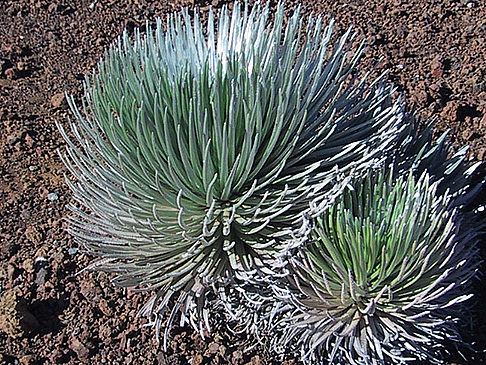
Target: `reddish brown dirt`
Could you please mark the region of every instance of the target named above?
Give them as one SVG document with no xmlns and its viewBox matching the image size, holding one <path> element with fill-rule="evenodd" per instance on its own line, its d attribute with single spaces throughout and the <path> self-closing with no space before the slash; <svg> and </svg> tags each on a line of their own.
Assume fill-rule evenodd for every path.
<svg viewBox="0 0 486 365">
<path fill-rule="evenodd" d="M 104 364 L 270 364 L 269 356 L 258 349 L 245 352 L 239 344 L 240 339 L 217 334 L 205 341 L 187 329 L 177 330 L 166 354 L 156 344 L 151 329 L 141 329 L 144 319 L 136 319 L 136 313 L 148 296 L 113 288 L 107 275 L 96 273 L 75 274 L 90 262 L 91 258 L 76 253 L 70 238 L 64 231 L 65 204 L 71 199 L 63 179 L 64 168 L 55 152 L 63 143 L 54 121 L 66 124 L 69 114 L 63 92 L 81 96 L 83 75 L 91 70 L 106 47 L 126 28 L 132 29 L 189 3 L 164 1 L 128 0 L 51 0 L 0 1 L 0 241 L 0 291 L 4 308 L 0 308 L 0 363 L 43 364 L 79 363 Z M 364 1 L 322 0 L 302 2 L 303 12 L 330 14 L 336 18 L 338 34 L 352 24 L 359 35 L 368 37 L 369 45 L 362 68 L 369 68 L 381 57 L 385 58 L 379 68 L 389 70 L 388 79 L 400 88 L 408 102 L 423 119 L 438 117 L 437 131 L 451 130 L 451 140 L 456 146 L 471 145 L 471 160 L 484 160 L 486 152 L 486 7 L 481 0 L 449 1 L 374 0 Z M 470 335 L 480 342 L 476 347 L 485 349 L 486 315 L 484 308 L 486 286 L 478 281 L 477 290 L 480 304 L 476 330 Z M 211 3 L 203 1 L 195 3 L 206 12 Z M 477 356 L 462 363 L 479 363 Z M 293 8 L 298 1 L 287 1 L 288 8 Z M 223 2 L 213 1 L 212 5 L 218 9 Z"/>
</svg>

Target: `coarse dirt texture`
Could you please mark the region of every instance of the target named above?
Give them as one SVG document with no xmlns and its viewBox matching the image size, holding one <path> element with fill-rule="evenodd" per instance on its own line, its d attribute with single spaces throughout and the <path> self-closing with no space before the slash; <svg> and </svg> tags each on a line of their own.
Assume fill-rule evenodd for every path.
<svg viewBox="0 0 486 365">
<path fill-rule="evenodd" d="M 85 363 L 96 364 L 279 364 L 260 349 L 245 350 L 240 344 L 244 339 L 217 332 L 205 340 L 188 329 L 174 330 L 167 354 L 156 344 L 152 329 L 141 327 L 146 321 L 135 316 L 149 295 L 113 288 L 108 275 L 88 272 L 75 275 L 93 259 L 78 253 L 65 229 L 63 219 L 68 213 L 65 206 L 72 198 L 62 178 L 65 170 L 55 150 L 64 144 L 55 125 L 56 120 L 66 126 L 70 114 L 64 95 L 65 91 L 81 99 L 83 76 L 93 68 L 106 47 L 126 28 L 131 30 L 181 7 L 197 5 L 205 13 L 211 5 L 219 9 L 224 2 L 147 1 L 143 0 L 14 1 L 0 1 L 0 249 L 0 363 L 41 364 Z M 352 24 L 360 37 L 367 37 L 369 46 L 360 68 L 367 70 L 381 58 L 380 70 L 389 69 L 387 78 L 399 88 L 408 104 L 424 119 L 439 117 L 437 132 L 451 129 L 451 140 L 456 146 L 471 145 L 471 160 L 484 160 L 486 152 L 486 7 L 482 1 L 441 1 L 381 0 L 363 1 L 322 0 L 301 2 L 302 12 L 328 14 L 336 18 L 338 35 Z M 470 314 L 475 326 L 470 335 L 477 342 L 476 349 L 486 349 L 486 285 L 478 280 L 476 286 L 478 303 Z M 470 355 L 466 360 L 452 360 L 465 364 L 481 363 L 480 355 Z M 287 1 L 286 8 L 291 9 L 298 5 L 298 1 Z M 486 258 L 485 245 L 481 242 L 482 257 Z M 477 202 L 484 204 L 485 198 L 483 193 Z"/>
</svg>

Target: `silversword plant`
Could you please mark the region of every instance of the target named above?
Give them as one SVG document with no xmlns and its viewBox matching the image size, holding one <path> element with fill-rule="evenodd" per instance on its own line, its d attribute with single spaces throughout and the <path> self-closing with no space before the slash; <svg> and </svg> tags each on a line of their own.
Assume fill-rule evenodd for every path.
<svg viewBox="0 0 486 365">
<path fill-rule="evenodd" d="M 287 244 L 288 256 L 275 266 L 281 266 L 280 275 L 267 276 L 260 281 L 238 286 L 220 287 L 217 308 L 224 310 L 230 331 L 247 333 L 249 346 L 257 342 L 277 353 L 288 353 L 289 347 L 300 353 L 308 363 L 321 363 L 327 359 L 345 363 L 355 362 L 364 363 L 384 362 L 397 363 L 400 359 L 388 357 L 380 358 L 377 352 L 369 351 L 362 356 L 344 346 L 329 345 L 342 340 L 338 334 L 322 334 L 334 322 L 328 322 L 327 327 L 315 328 L 299 322 L 305 315 L 311 318 L 311 313 L 315 314 L 314 322 L 327 311 L 321 302 L 321 313 L 308 306 L 300 304 L 298 298 L 310 298 L 309 289 L 318 287 L 323 280 L 318 271 L 314 272 L 318 279 L 311 275 L 300 276 L 301 267 L 294 262 L 308 259 L 306 246 L 312 239 L 309 232 L 322 230 L 321 226 L 316 223 L 324 211 L 309 209 L 302 226 L 294 232 L 294 238 Z M 403 133 L 395 151 L 390 152 L 384 164 L 375 171 L 367 173 L 375 179 L 366 183 L 378 184 L 377 188 L 364 189 L 361 185 L 365 181 L 361 178 L 354 181 L 358 189 L 353 191 L 354 209 L 363 209 L 363 204 L 370 204 L 368 193 L 376 193 L 375 199 L 387 199 L 388 190 L 392 189 L 397 177 L 413 174 L 416 178 L 402 184 L 414 183 L 419 176 L 427 177 L 428 185 L 433 184 L 433 193 L 427 198 L 447 196 L 447 211 L 456 210 L 454 224 L 463 230 L 462 237 L 468 241 L 464 257 L 469 263 L 458 270 L 471 270 L 466 273 L 468 277 L 474 273 L 477 264 L 474 247 L 482 225 L 469 210 L 474 198 L 483 184 L 473 185 L 473 176 L 480 163 L 472 164 L 467 162 L 467 148 L 462 148 L 455 152 L 447 141 L 447 132 L 440 136 L 436 141 L 433 137 L 433 122 L 419 131 L 418 122 L 413 116 L 404 114 L 407 130 Z M 435 312 L 436 317 L 444 316 L 444 322 L 450 327 L 448 335 L 453 335 L 458 344 L 464 345 L 455 332 L 454 322 L 460 315 L 460 306 L 455 309 Z M 415 348 L 418 354 L 410 359 L 426 358 L 430 352 L 439 357 L 443 345 L 428 341 Z M 350 249 L 359 242 L 351 240 L 342 243 L 341 250 Z M 377 177 L 386 173 L 388 164 L 389 181 L 375 181 Z M 372 204 L 367 214 L 375 216 L 385 212 L 375 212 Z M 467 221 L 472 230 L 465 233 L 462 221 Z M 402 344 L 389 342 L 386 346 L 399 349 Z M 324 252 L 318 244 L 313 244 L 313 250 Z M 402 200 L 413 198 L 403 191 Z M 344 225 L 344 231 L 356 229 L 358 224 L 350 228 Z M 419 190 L 406 190 L 414 194 L 420 194 Z M 327 227 L 329 235 L 334 231 L 334 227 Z M 284 339 L 276 333 L 291 335 Z M 447 252 L 450 248 L 444 247 L 437 250 Z M 377 240 L 375 244 L 384 249 L 381 242 Z M 395 244 L 389 241 L 388 251 Z M 405 220 L 396 224 L 409 225 Z M 318 301 L 323 298 L 313 292 Z M 445 331 L 439 325 L 436 332 Z M 350 353 L 351 361 L 343 353 Z M 347 192 L 338 201 L 352 193 Z M 398 245 L 402 239 L 396 235 Z M 423 280 L 425 288 L 427 276 Z M 289 260 L 292 264 L 285 266 Z M 300 280 L 294 279 L 295 274 Z M 431 352 L 430 347 L 436 348 Z M 380 342 L 378 334 L 376 340 Z M 325 338 L 323 343 L 318 342 Z M 334 356 L 330 355 L 335 350 Z"/>
<path fill-rule="evenodd" d="M 356 78 L 354 69 L 364 48 L 351 52 L 348 47 L 353 37 L 348 31 L 331 50 L 329 46 L 332 24 L 323 28 L 322 18 L 302 20 L 297 10 L 284 25 L 283 5 L 279 5 L 273 20 L 267 7 L 256 5 L 253 9 L 235 4 L 231 16 L 225 7 L 220 13 L 217 26 L 213 12 L 209 11 L 207 27 L 203 28 L 197 14 L 191 20 L 186 10 L 182 15 L 170 15 L 165 23 L 158 19 L 155 30 L 148 26 L 144 37 L 136 30 L 133 41 L 126 32 L 108 51 L 91 77 L 86 78 L 84 106 L 80 109 L 70 97 L 69 102 L 75 116 L 71 137 L 61 128 L 68 145 L 63 158 L 73 177 L 68 183 L 74 194 L 69 230 L 88 251 L 101 259 L 90 268 L 116 273 L 113 282 L 121 286 L 155 290 L 156 294 L 141 312 L 152 316 L 158 332 L 170 299 L 175 298 L 170 310 L 169 327 L 180 310 L 183 320 L 195 310 L 196 324 L 201 330 L 207 321 L 205 293 L 208 287 L 237 278 L 243 280 L 266 269 L 280 248 L 286 233 L 300 221 L 302 212 L 310 206 L 326 206 L 342 188 L 352 172 L 372 166 L 395 144 L 402 129 L 400 103 L 391 101 L 392 88 Z"/>
<path fill-rule="evenodd" d="M 324 363 L 351 364 L 394 364 L 420 360 L 440 362 L 445 341 L 461 341 L 456 325 L 463 313 L 461 304 L 471 297 L 468 285 L 477 268 L 475 242 L 477 238 L 475 230 L 463 228 L 464 216 L 458 213 L 457 196 L 448 189 L 442 194 L 438 193 L 442 178 L 432 178 L 426 170 L 420 176 L 413 170 L 397 173 L 392 166 L 371 172 L 353 183 L 354 188 L 346 190 L 332 207 L 309 219 L 300 249 L 290 255 L 288 286 L 278 288 L 277 295 L 287 305 L 283 311 L 279 305 L 279 319 L 273 325 L 281 335 L 272 337 L 273 348 L 289 347 L 300 353 L 303 359 L 310 364 Z M 453 170 L 460 164 L 444 163 Z"/>
</svg>

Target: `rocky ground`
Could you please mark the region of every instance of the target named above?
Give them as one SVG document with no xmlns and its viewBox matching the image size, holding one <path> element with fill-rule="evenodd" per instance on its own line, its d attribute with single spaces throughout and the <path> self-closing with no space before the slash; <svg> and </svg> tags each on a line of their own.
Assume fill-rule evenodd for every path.
<svg viewBox="0 0 486 365">
<path fill-rule="evenodd" d="M 157 346 L 151 329 L 142 327 L 145 319 L 136 319 L 136 313 L 149 296 L 111 287 L 108 275 L 87 272 L 75 275 L 93 259 L 80 253 L 64 230 L 65 205 L 71 196 L 64 183 L 64 168 L 55 150 L 64 144 L 54 123 L 66 124 L 70 115 L 64 93 L 82 97 L 82 77 L 93 68 L 106 47 L 126 28 L 130 30 L 169 12 L 195 3 L 182 1 L 110 0 L 5 0 L 0 2 L 0 263 L 0 363 L 31 364 L 254 364 L 279 364 L 261 349 L 246 350 L 240 344 L 244 339 L 217 332 L 207 341 L 187 329 L 176 330 L 166 354 Z M 470 160 L 484 160 L 486 155 L 486 7 L 481 0 L 434 1 L 404 0 L 332 0 L 309 1 L 302 1 L 303 12 L 329 14 L 337 19 L 337 35 L 352 24 L 360 37 L 367 37 L 369 46 L 362 67 L 364 71 L 383 58 L 378 70 L 389 70 L 387 78 L 399 88 L 409 106 L 423 119 L 438 118 L 437 131 L 451 130 L 450 139 L 456 146 L 471 145 Z M 478 280 L 475 285 L 478 298 L 476 328 L 471 333 L 478 349 L 486 349 L 486 286 Z M 203 13 L 211 6 L 218 8 L 225 2 L 195 1 Z M 480 357 L 476 355 L 465 360 L 454 359 L 464 364 L 481 362 Z M 289 10 L 297 5 L 299 1 L 286 1 Z M 484 203 L 486 198 L 483 193 L 478 199 Z M 486 249 L 482 243 L 483 258 Z"/>
</svg>

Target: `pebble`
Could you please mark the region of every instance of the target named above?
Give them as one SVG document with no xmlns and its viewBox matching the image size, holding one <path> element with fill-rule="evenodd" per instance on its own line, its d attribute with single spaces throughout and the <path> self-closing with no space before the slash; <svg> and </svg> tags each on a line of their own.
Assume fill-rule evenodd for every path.
<svg viewBox="0 0 486 365">
<path fill-rule="evenodd" d="M 69 248 L 68 250 L 68 254 L 71 255 L 73 255 L 77 253 L 78 252 L 78 248 Z"/>
<path fill-rule="evenodd" d="M 76 354 L 79 360 L 84 361 L 86 361 L 89 357 L 89 348 L 83 343 L 80 340 L 73 336 L 69 346 L 71 350 L 73 350 Z"/>
<path fill-rule="evenodd" d="M 20 218 L 21 216 L 22 220 L 26 220 L 30 219 L 32 214 L 31 215 L 31 210 L 29 209 L 23 209 L 20 215 Z"/>
<path fill-rule="evenodd" d="M 47 195 L 47 199 L 51 201 L 55 201 L 58 200 L 58 195 L 55 193 L 50 193 Z"/>
<path fill-rule="evenodd" d="M 38 363 L 37 362 L 34 355 L 30 354 L 28 355 L 24 355 L 19 358 L 20 362 L 20 364 L 25 365 L 32 365 L 36 363 Z"/>
<path fill-rule="evenodd" d="M 9 68 L 3 72 L 8 80 L 12 80 L 16 78 L 17 74 L 17 73 L 14 68 Z"/>
<path fill-rule="evenodd" d="M 7 269 L 7 274 L 9 282 L 14 280 L 17 273 L 17 267 L 12 264 L 8 264 Z"/>
<path fill-rule="evenodd" d="M 34 141 L 32 137 L 29 133 L 26 133 L 25 138 L 25 143 L 26 143 L 28 147 L 32 148 L 33 144 L 34 146 Z"/>
<path fill-rule="evenodd" d="M 43 268 L 41 268 L 37 274 L 36 276 L 35 283 L 39 286 L 40 286 L 44 285 L 47 273 L 47 271 Z"/>
<path fill-rule="evenodd" d="M 60 93 L 53 95 L 51 99 L 51 103 L 54 108 L 58 108 L 62 106 L 65 100 L 65 96 L 63 93 Z"/>
<path fill-rule="evenodd" d="M 0 304 L 0 330 L 7 333 L 10 337 L 15 338 L 22 337 L 34 331 L 40 327 L 39 323 L 32 313 L 28 310 L 27 303 L 21 295 L 20 292 L 14 289 L 10 289 L 3 294 Z"/>
<path fill-rule="evenodd" d="M 30 225 L 32 226 L 28 226 L 25 230 L 25 234 L 28 240 L 35 244 L 39 244 L 42 240 L 43 238 L 43 234 L 41 230 L 36 226 L 34 225 Z"/>
</svg>

